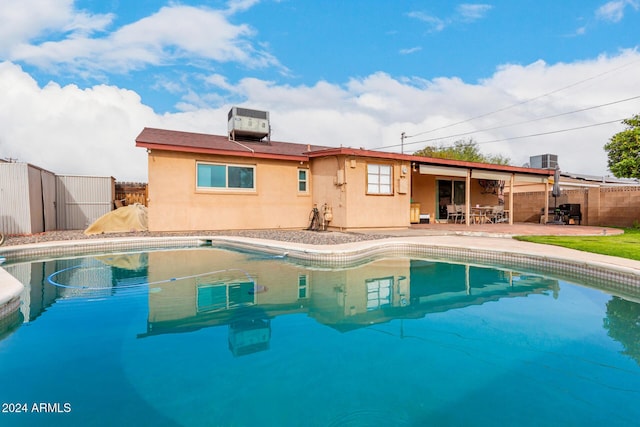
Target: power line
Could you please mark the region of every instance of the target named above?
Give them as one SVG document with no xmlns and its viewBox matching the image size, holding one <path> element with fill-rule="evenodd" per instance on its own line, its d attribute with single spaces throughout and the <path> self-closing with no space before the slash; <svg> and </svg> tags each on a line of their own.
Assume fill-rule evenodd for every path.
<svg viewBox="0 0 640 427">
<path fill-rule="evenodd" d="M 435 138 L 431 138 L 417 141 L 409 142 L 404 141 L 407 137 L 403 135 L 403 146 L 409 145 L 430 142 L 468 135 L 505 128 L 554 118 L 586 111 L 626 102 L 640 98 L 640 95 L 620 100 L 597 105 L 580 109 L 537 118 L 529 120 L 517 122 L 514 123 L 476 130 L 455 134 Z M 380 147 L 377 149 L 392 148 L 397 147 L 399 144 L 397 144 Z"/>
<path fill-rule="evenodd" d="M 565 90 L 576 86 L 586 82 L 603 76 L 635 64 L 640 62 L 640 60 L 636 60 L 618 67 L 587 78 L 571 84 L 520 102 L 486 113 L 457 122 L 412 135 L 406 135 L 405 138 L 411 138 L 436 131 L 445 129 L 485 117 L 517 107 L 533 101 Z"/>
<path fill-rule="evenodd" d="M 484 144 L 497 142 L 501 142 L 513 140 L 547 135 L 568 132 L 578 130 L 605 125 L 607 124 L 618 123 L 622 122 L 625 118 L 614 120 L 576 127 L 558 130 L 539 133 L 505 138 L 486 141 L 476 142 L 476 144 Z M 424 140 L 419 142 L 425 142 Z"/>
<path fill-rule="evenodd" d="M 532 137 L 541 136 L 579 130 L 587 128 L 595 127 L 613 123 L 618 123 L 625 119 L 623 118 L 620 119 L 594 124 L 559 130 L 527 135 L 506 138 L 487 141 L 477 142 L 478 144 L 482 144 L 507 141 L 518 139 L 522 139 Z"/>
</svg>

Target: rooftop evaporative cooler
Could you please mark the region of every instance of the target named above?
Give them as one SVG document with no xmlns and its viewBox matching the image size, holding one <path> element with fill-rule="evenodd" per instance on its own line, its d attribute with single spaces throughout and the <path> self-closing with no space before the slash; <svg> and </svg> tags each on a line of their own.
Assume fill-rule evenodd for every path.
<svg viewBox="0 0 640 427">
<path fill-rule="evenodd" d="M 269 112 L 236 107 L 232 107 L 228 114 L 228 125 L 229 139 L 234 140 L 246 140 L 259 141 L 265 138 L 269 139 L 270 135 Z"/>
<path fill-rule="evenodd" d="M 554 154 L 542 154 L 544 155 L 530 156 L 530 167 L 534 168 L 545 169 L 555 169 L 558 162 L 558 156 Z"/>
</svg>

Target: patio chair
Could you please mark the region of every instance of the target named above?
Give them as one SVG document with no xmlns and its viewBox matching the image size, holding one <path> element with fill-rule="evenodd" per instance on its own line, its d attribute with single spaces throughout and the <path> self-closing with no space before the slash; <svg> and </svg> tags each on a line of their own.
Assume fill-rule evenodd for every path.
<svg viewBox="0 0 640 427">
<path fill-rule="evenodd" d="M 461 212 L 458 211 L 455 205 L 451 204 L 447 206 L 447 222 L 450 222 L 452 219 L 455 224 L 461 217 Z"/>
<path fill-rule="evenodd" d="M 464 223 L 465 221 L 465 205 L 455 205 L 455 208 L 458 215 L 458 219 L 460 220 L 460 223 Z"/>
<path fill-rule="evenodd" d="M 492 207 L 492 211 L 488 214 L 489 218 L 492 223 L 499 223 L 503 222 L 508 221 L 508 219 L 505 215 L 504 208 L 505 207 L 501 205 L 497 205 Z"/>
</svg>

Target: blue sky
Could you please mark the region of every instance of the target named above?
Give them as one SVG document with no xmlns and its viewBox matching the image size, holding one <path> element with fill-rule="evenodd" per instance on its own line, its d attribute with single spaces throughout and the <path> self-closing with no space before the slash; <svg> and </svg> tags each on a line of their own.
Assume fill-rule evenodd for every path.
<svg viewBox="0 0 640 427">
<path fill-rule="evenodd" d="M 426 144 L 451 144 L 459 135 L 479 141 L 484 152 L 506 154 L 516 166 L 525 163 L 529 156 L 547 152 L 558 153 L 563 169 L 581 173 L 608 174 L 603 146 L 612 134 L 622 129 L 618 120 L 640 112 L 639 99 L 624 100 L 640 95 L 640 37 L 640 0 L 495 1 L 474 3 L 447 1 L 333 0 L 128 1 L 116 0 L 26 0 L 19 2 L 0 0 L 0 88 L 10 95 L 0 99 L 0 157 L 16 158 L 62 173 L 94 173 L 114 175 L 118 179 L 146 179 L 146 157 L 133 147 L 135 137 L 145 125 L 214 133 L 226 133 L 226 113 L 233 104 L 270 110 L 275 140 L 396 150 L 401 131 L 407 133 L 408 152 L 422 148 Z M 80 145 L 86 153 L 80 166 L 61 154 Z"/>
</svg>

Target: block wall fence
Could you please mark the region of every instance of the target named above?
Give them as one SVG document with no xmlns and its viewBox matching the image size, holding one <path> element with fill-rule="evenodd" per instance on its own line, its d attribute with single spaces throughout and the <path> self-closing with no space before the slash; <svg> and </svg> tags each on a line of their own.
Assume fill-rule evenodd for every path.
<svg viewBox="0 0 640 427">
<path fill-rule="evenodd" d="M 514 222 L 539 222 L 545 202 L 545 197 L 549 197 L 549 208 L 569 203 L 581 205 L 582 219 L 581 225 L 630 227 L 640 223 L 640 186 L 627 187 L 585 188 L 581 189 L 563 190 L 560 196 L 555 198 L 543 192 L 527 192 L 514 194 L 514 204 L 517 208 L 514 213 Z M 509 203 L 507 194 L 505 204 Z"/>
</svg>

